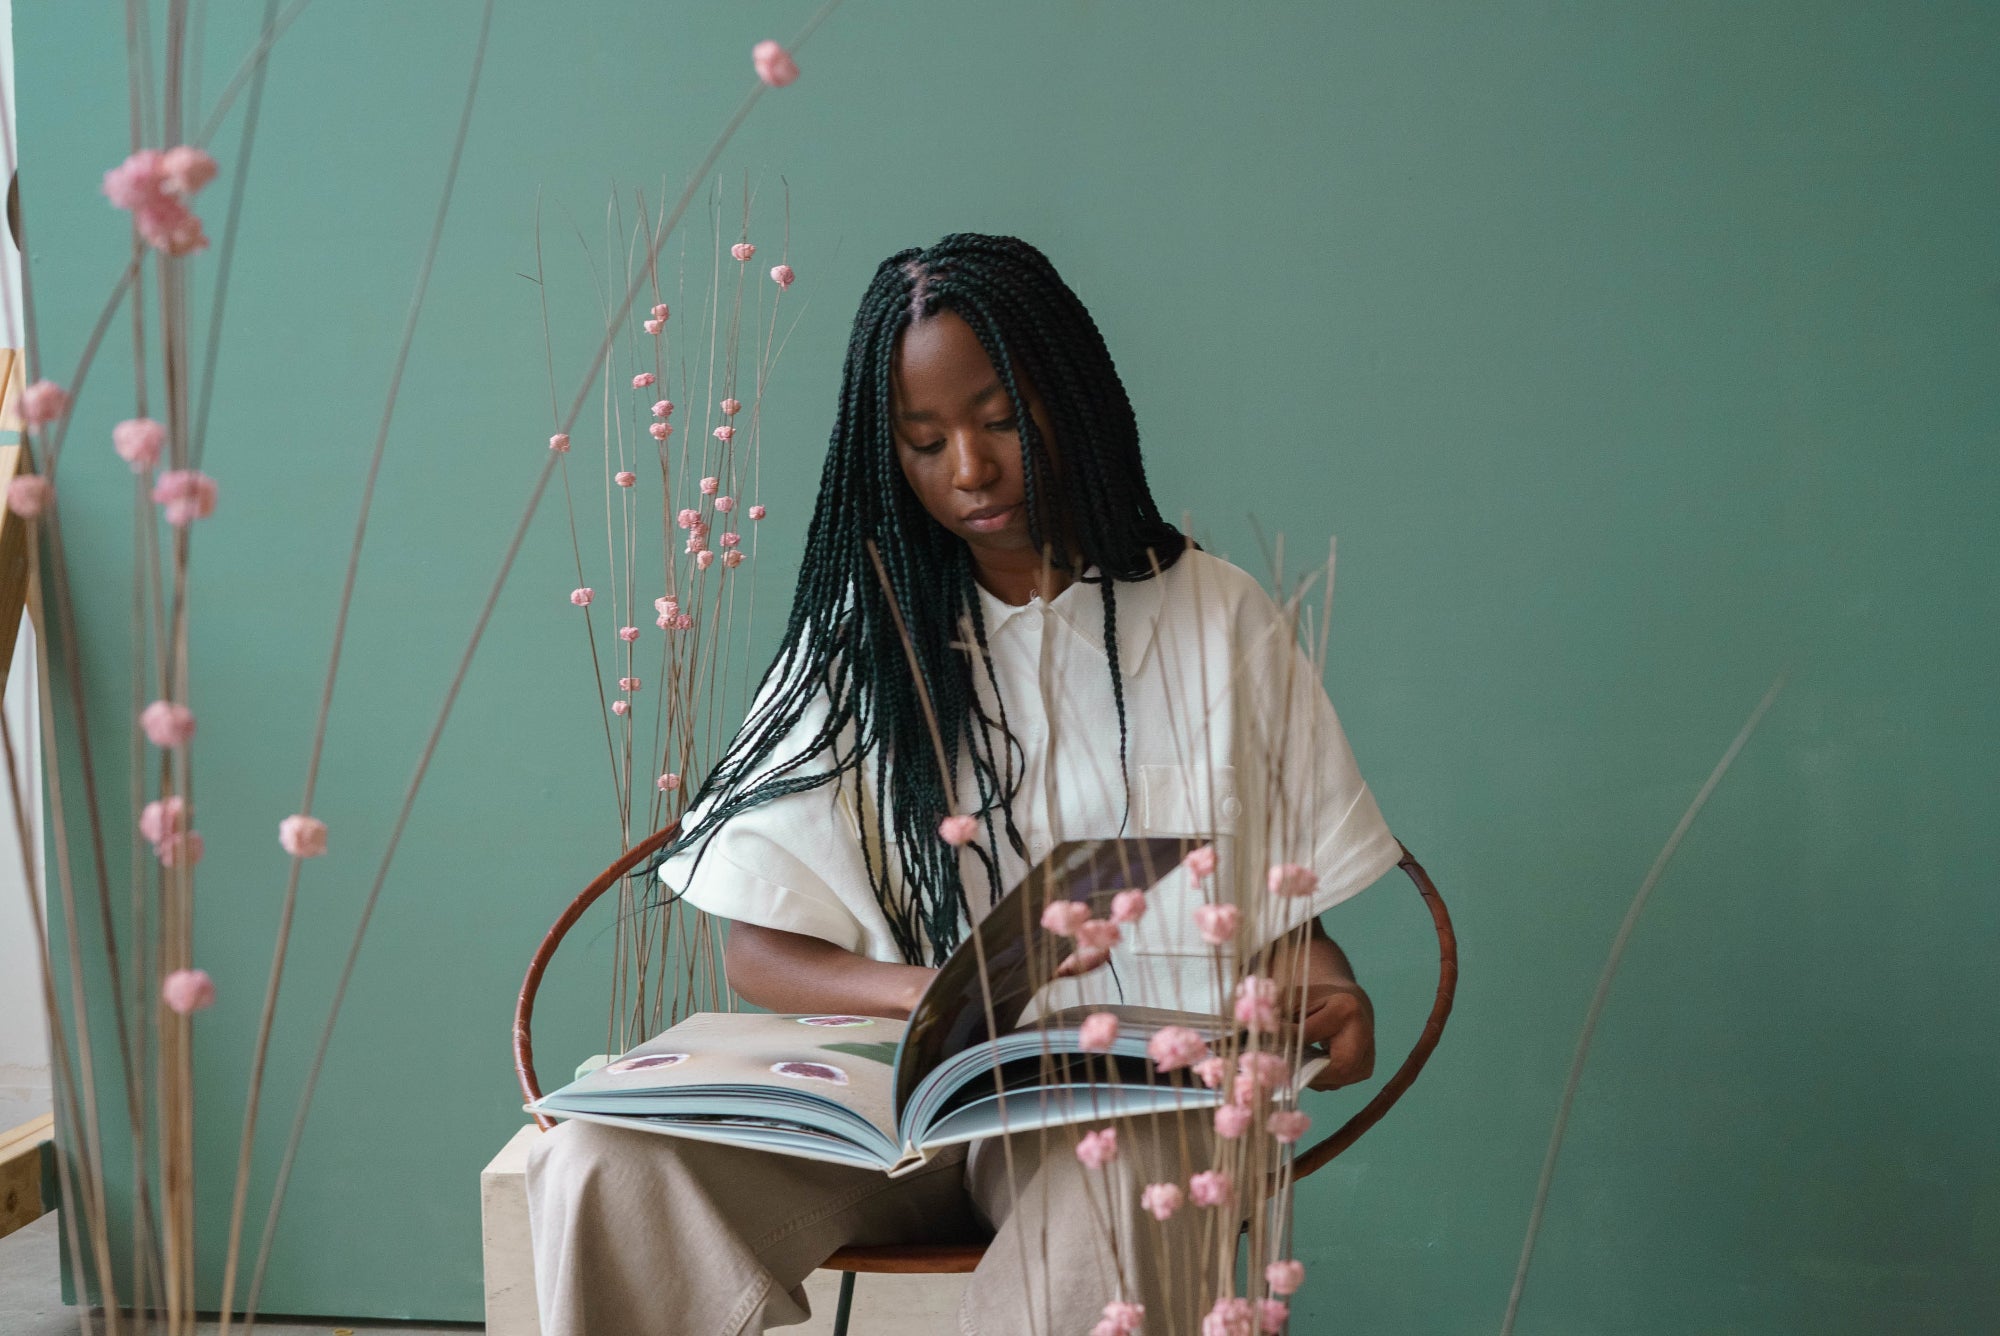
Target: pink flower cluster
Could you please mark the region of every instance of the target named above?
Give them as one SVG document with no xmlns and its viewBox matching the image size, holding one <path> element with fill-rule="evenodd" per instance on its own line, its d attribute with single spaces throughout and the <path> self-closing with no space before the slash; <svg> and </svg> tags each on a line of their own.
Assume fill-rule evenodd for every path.
<svg viewBox="0 0 2000 1336">
<path fill-rule="evenodd" d="M 1277 983 L 1267 977 L 1252 975 L 1240 980 L 1235 993 L 1234 1017 L 1237 1021 L 1253 1032 L 1275 1031 L 1279 1027 Z"/>
<path fill-rule="evenodd" d="M 752 243 L 740 242 L 731 246 L 731 256 L 739 262 L 747 262 L 754 256 L 756 248 Z"/>
<path fill-rule="evenodd" d="M 125 460 L 135 474 L 143 474 L 155 465 L 163 450 L 166 440 L 166 429 L 163 424 L 148 418 L 124 420 L 113 426 L 112 434 L 114 449 L 121 459 Z"/>
<path fill-rule="evenodd" d="M 103 191 L 115 207 L 132 212 L 136 228 L 147 244 L 169 256 L 181 257 L 207 248 L 209 242 L 199 219 L 186 203 L 218 175 L 215 160 L 202 149 L 184 145 L 164 150 L 140 149 L 103 176 Z"/>
<path fill-rule="evenodd" d="M 770 270 L 770 278 L 781 290 L 788 289 L 796 280 L 795 272 L 791 266 L 781 263 Z"/>
<path fill-rule="evenodd" d="M 1159 1221 L 1163 1222 L 1176 1214 L 1184 1203 L 1184 1194 L 1177 1184 L 1163 1182 L 1149 1185 L 1141 1192 L 1141 1206 Z"/>
<path fill-rule="evenodd" d="M 140 714 L 140 726 L 154 746 L 164 749 L 181 747 L 191 740 L 196 730 L 195 716 L 187 706 L 164 700 L 156 700 L 147 705 Z"/>
<path fill-rule="evenodd" d="M 1236 934 L 1240 926 L 1241 912 L 1237 905 L 1204 903 L 1193 909 L 1193 916 L 1198 931 L 1203 940 L 1211 945 L 1219 946 L 1228 943 Z"/>
<path fill-rule="evenodd" d="M 181 969 L 170 972 L 162 982 L 161 997 L 166 1006 L 177 1014 L 185 1016 L 212 1006 L 217 992 L 212 980 L 206 972 L 198 969 Z"/>
<path fill-rule="evenodd" d="M 769 87 L 783 87 L 793 83 L 799 76 L 799 69 L 793 57 L 775 40 L 766 40 L 756 44 L 752 50 L 753 64 L 758 78 Z"/>
<path fill-rule="evenodd" d="M 185 866 L 192 867 L 200 861 L 205 848 L 200 833 L 188 830 L 188 807 L 185 799 L 177 795 L 148 802 L 140 813 L 138 825 L 141 834 L 152 846 L 161 864 L 166 867 Z"/>
<path fill-rule="evenodd" d="M 1078 1046 L 1088 1052 L 1107 1052 L 1113 1047 L 1120 1028 L 1119 1018 L 1111 1012 L 1099 1012 L 1089 1015 L 1079 1028 Z"/>
<path fill-rule="evenodd" d="M 1051 902 L 1044 910 L 1040 921 L 1043 928 L 1053 935 L 1060 937 L 1073 937 L 1081 925 L 1090 919 L 1089 906 L 1083 902 L 1063 899 Z"/>
<path fill-rule="evenodd" d="M 217 485 L 213 479 L 199 471 L 182 469 L 164 472 L 156 479 L 152 492 L 152 500 L 164 507 L 164 516 L 169 524 L 183 528 L 196 520 L 208 518 L 214 511 L 217 495 Z"/>
<path fill-rule="evenodd" d="M 681 786 L 681 778 L 677 773 L 669 772 L 661 775 L 656 782 L 656 788 L 662 792 L 670 792 L 678 790 Z"/>
<path fill-rule="evenodd" d="M 41 514 L 54 500 L 54 485 L 46 478 L 37 474 L 26 474 L 9 479 L 6 489 L 6 505 L 11 512 L 24 518 L 32 518 Z"/>
<path fill-rule="evenodd" d="M 1143 1322 L 1145 1311 L 1144 1305 L 1122 1301 L 1115 1301 L 1104 1306 L 1100 1320 L 1092 1328 L 1091 1336 L 1132 1336 L 1139 1331 Z"/>
<path fill-rule="evenodd" d="M 939 824 L 939 836 L 946 844 L 956 847 L 961 847 L 970 843 L 978 836 L 978 821 L 975 816 L 964 814 L 956 814 L 945 817 Z"/>
<path fill-rule="evenodd" d="M 1211 1310 L 1203 1319 L 1201 1329 L 1202 1336 L 1253 1336 L 1255 1325 L 1255 1311 L 1250 1300 L 1239 1297 L 1218 1298 Z"/>
<path fill-rule="evenodd" d="M 295 814 L 285 818 L 280 822 L 279 839 L 284 851 L 296 858 L 324 857 L 327 851 L 327 826 L 323 821 L 305 814 Z"/>
<path fill-rule="evenodd" d="M 1190 1066 L 1203 1060 L 1208 1054 L 1208 1045 L 1202 1036 L 1191 1028 L 1180 1026 L 1167 1026 L 1156 1032 L 1148 1042 L 1148 1054 L 1158 1070 L 1167 1071 Z"/>
<path fill-rule="evenodd" d="M 1106 1127 L 1084 1135 L 1079 1141 L 1075 1152 L 1079 1161 L 1090 1168 L 1102 1168 L 1116 1158 L 1118 1153 L 1116 1128 Z"/>
<path fill-rule="evenodd" d="M 24 389 L 19 402 L 19 411 L 25 425 L 31 429 L 44 426 L 67 413 L 72 401 L 68 392 L 53 382 L 43 379 L 35 382 Z"/>
</svg>

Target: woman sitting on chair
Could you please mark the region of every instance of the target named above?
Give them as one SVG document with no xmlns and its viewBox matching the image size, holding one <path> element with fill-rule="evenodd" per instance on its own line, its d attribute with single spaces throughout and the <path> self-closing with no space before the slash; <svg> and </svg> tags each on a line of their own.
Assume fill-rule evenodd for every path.
<svg viewBox="0 0 2000 1336">
<path fill-rule="evenodd" d="M 1132 408 L 1094 320 L 1040 251 L 1014 238 L 959 233 L 881 263 L 853 321 L 837 415 L 786 633 L 745 725 L 709 776 L 658 871 L 667 890 L 731 922 L 724 960 L 735 993 L 773 1011 L 907 1016 L 940 963 L 990 905 L 1060 841 L 1134 834 L 1207 838 L 1256 819 L 1263 854 L 1317 874 L 1317 890 L 1245 923 L 1237 944 L 1247 955 L 1285 933 L 1304 949 L 1273 954 L 1307 1041 L 1332 1059 L 1314 1085 L 1337 1086 L 1370 1074 L 1374 1043 L 1370 1002 L 1315 916 L 1392 868 L 1400 857 L 1289 620 L 1249 575 L 1199 549 L 1163 519 L 1147 487 Z M 1207 1167 L 1208 1135 L 1167 1116 L 1131 1120 L 1110 1166 L 1085 1168 L 1065 1135 L 1015 1135 L 935 1159 L 908 1177 L 570 1121 L 538 1140 L 527 1173 L 544 1336 L 753 1333 L 805 1319 L 801 1281 L 840 1247 L 993 1237 L 958 1315 L 963 1333 L 1087 1333 L 1112 1298 L 1146 1305 L 1149 1331 L 1193 1330 L 1214 1268 L 1162 1261 L 1196 1256 L 1206 1211 L 1157 1221 L 1140 1209 L 1141 1188 Z M 1122 945 L 1056 1004 L 1111 1000 L 1220 1011 L 1211 948 L 1190 938 L 1146 951 Z M 979 834 L 960 845 L 939 838 L 942 820 L 971 815 Z M 938 739 L 956 773 L 939 773 Z"/>
</svg>

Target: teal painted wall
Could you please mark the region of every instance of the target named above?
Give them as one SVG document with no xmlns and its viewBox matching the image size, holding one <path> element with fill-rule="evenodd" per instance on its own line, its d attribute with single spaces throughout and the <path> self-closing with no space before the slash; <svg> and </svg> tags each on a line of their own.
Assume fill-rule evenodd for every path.
<svg viewBox="0 0 2000 1336">
<path fill-rule="evenodd" d="M 1972 4 L 929 4 L 851 0 L 803 53 L 804 79 L 760 106 L 723 169 L 791 183 L 793 261 L 811 298 L 768 406 L 766 606 L 782 605 L 815 479 L 852 303 L 881 255 L 958 228 L 1018 232 L 1047 249 L 1095 311 L 1137 402 L 1156 492 L 1228 555 L 1256 561 L 1250 517 L 1308 550 L 1339 534 L 1341 577 L 1330 685 L 1390 822 L 1433 869 L 1459 917 L 1466 968 L 1458 1015 L 1431 1071 L 1390 1121 L 1304 1193 L 1299 1253 L 1316 1269 L 1301 1329 L 1452 1333 L 1496 1330 L 1562 1075 L 1603 953 L 1639 877 L 1742 718 L 1780 668 L 1793 684 L 1688 841 L 1635 940 L 1583 1088 L 1520 1328 L 1523 1333 L 1956 1333 L 2000 1329 L 1996 908 L 1994 533 L 2000 352 L 2000 11 Z M 198 950 L 225 997 L 201 1022 L 203 1213 L 215 1221 L 284 866 L 269 831 L 294 802 L 364 459 L 463 84 L 476 5 L 323 2 L 284 40 L 273 65 L 209 457 L 225 501 L 200 537 L 195 651 L 206 862 Z M 742 89 L 751 41 L 795 28 L 805 4 L 502 4 L 477 123 L 387 464 L 321 793 L 338 851 L 309 875 L 273 1086 L 291 1090 L 390 813 L 539 459 L 547 401 L 529 269 L 535 194 L 594 221 L 608 187 L 687 171 Z M 508 1068 L 507 1016 L 526 956 L 556 907 L 615 842 L 569 609 L 566 528 L 543 513 L 440 754 L 377 919 L 302 1157 L 267 1296 L 268 1310 L 471 1318 L 479 1312 L 476 1170 L 520 1121 Z M 117 263 L 124 230 L 95 189 L 125 140 L 116 6 L 17 5 L 23 149 L 33 268 L 52 365 L 71 362 Z M 116 337 L 78 420 L 63 487 L 99 717 L 123 712 L 126 485 L 102 438 L 130 402 Z M 1382 1005 L 1385 1049 L 1412 1037 L 1431 975 L 1420 909 L 1388 882 L 1336 921 Z M 543 1051 L 589 1052 L 600 1006 L 581 968 L 558 981 Z M 248 38 L 256 7 L 213 5 L 210 88 Z"/>
</svg>

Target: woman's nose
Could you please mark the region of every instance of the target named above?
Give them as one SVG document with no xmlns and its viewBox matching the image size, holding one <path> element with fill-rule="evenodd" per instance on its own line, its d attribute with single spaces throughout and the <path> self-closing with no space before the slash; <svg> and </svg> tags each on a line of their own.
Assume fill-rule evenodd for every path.
<svg viewBox="0 0 2000 1336">
<path fill-rule="evenodd" d="M 956 438 L 951 447 L 953 454 L 953 485 L 960 490 L 975 491 L 986 489 L 999 479 L 1001 471 L 997 461 L 992 457 L 988 443 L 981 440 L 975 435 L 966 435 Z"/>
</svg>

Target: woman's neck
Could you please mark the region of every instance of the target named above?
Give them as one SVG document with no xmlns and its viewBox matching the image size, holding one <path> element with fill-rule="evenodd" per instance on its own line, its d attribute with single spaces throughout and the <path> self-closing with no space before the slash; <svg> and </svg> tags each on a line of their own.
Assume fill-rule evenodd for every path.
<svg viewBox="0 0 2000 1336">
<path fill-rule="evenodd" d="M 1059 595 L 1074 580 L 1070 572 L 1046 563 L 1039 554 L 1027 549 L 1017 551 L 974 553 L 974 575 L 979 584 L 994 596 L 1011 605 L 1024 605 L 1037 596 L 1047 602 Z"/>
</svg>

